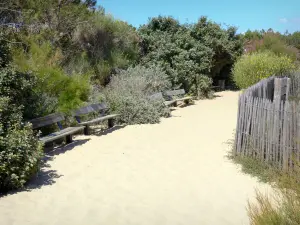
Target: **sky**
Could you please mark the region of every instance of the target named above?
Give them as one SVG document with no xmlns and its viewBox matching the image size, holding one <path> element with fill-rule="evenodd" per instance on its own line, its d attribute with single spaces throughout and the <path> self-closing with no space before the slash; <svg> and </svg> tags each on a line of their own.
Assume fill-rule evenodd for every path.
<svg viewBox="0 0 300 225">
<path fill-rule="evenodd" d="M 232 25 L 238 27 L 238 32 L 243 33 L 249 29 L 252 30 L 258 29 L 258 30 L 271 28 L 275 31 L 278 31 L 284 33 L 287 29 L 289 32 L 300 31 L 300 0 L 222 0 L 216 0 L 212 1 L 208 0 L 98 0 L 98 4 L 105 8 L 106 13 L 112 14 L 115 18 L 124 20 L 136 27 L 138 27 L 143 24 L 147 23 L 149 18 L 161 15 L 164 16 L 171 16 L 183 23 L 188 22 L 190 23 L 197 22 L 200 16 L 206 16 L 210 19 L 222 25 Z"/>
</svg>

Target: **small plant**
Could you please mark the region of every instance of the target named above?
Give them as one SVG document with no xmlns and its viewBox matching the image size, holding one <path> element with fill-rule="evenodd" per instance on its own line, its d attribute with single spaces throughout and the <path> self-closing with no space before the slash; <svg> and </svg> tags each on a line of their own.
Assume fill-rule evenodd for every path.
<svg viewBox="0 0 300 225">
<path fill-rule="evenodd" d="M 230 155 L 229 157 L 236 163 L 241 165 L 242 171 L 253 176 L 257 177 L 260 181 L 269 183 L 273 188 L 272 194 L 266 194 L 256 190 L 256 201 L 249 201 L 247 209 L 251 225 L 296 225 L 300 224 L 300 168 L 299 163 L 294 159 L 293 161 L 295 166 L 293 170 L 288 172 L 284 172 L 274 166 L 246 156 L 234 156 Z"/>
</svg>

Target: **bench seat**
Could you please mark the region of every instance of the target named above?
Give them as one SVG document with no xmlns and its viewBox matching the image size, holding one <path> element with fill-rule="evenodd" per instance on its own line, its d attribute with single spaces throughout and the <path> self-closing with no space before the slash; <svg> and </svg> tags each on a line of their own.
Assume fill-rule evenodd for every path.
<svg viewBox="0 0 300 225">
<path fill-rule="evenodd" d="M 112 114 L 110 115 L 109 115 L 93 119 L 89 121 L 86 121 L 78 123 L 79 127 L 81 125 L 83 126 L 90 125 L 103 121 L 115 118 L 116 117 L 120 116 L 120 114 Z"/>
<path fill-rule="evenodd" d="M 41 137 L 39 140 L 45 143 L 52 142 L 58 139 L 63 138 L 67 136 L 71 135 L 84 130 L 84 127 L 82 126 L 80 127 L 69 127 L 56 132 L 50 134 L 46 136 Z"/>
<path fill-rule="evenodd" d="M 185 97 L 176 99 L 178 101 L 186 101 L 194 99 L 190 96 Z"/>
<path fill-rule="evenodd" d="M 177 102 L 182 101 L 186 104 L 187 104 L 194 99 L 192 98 L 194 97 L 188 96 L 183 96 L 185 95 L 185 91 L 184 89 L 180 89 L 178 90 L 170 90 L 165 92 L 165 95 L 168 101 L 175 101 L 174 104 L 174 106 L 177 106 Z"/>
<path fill-rule="evenodd" d="M 39 140 L 45 143 L 51 142 L 61 138 L 63 138 L 72 134 L 74 134 L 80 131 L 83 131 L 84 127 L 80 126 L 82 127 L 69 127 L 53 133 L 43 137 L 39 138 Z"/>
<path fill-rule="evenodd" d="M 33 119 L 29 121 L 32 125 L 33 130 L 34 129 L 40 129 L 38 128 L 49 126 L 56 123 L 58 125 L 59 131 L 43 136 L 39 137 L 39 140 L 44 143 L 54 142 L 59 139 L 66 138 L 66 143 L 71 143 L 72 141 L 72 135 L 85 129 L 84 128 L 83 126 L 79 127 L 71 127 L 63 128 L 61 121 L 65 121 L 65 117 L 64 114 L 60 113 L 54 113 L 43 117 Z"/>
<path fill-rule="evenodd" d="M 176 104 L 177 100 L 172 100 L 170 101 L 166 101 L 164 102 L 165 106 L 171 106 Z"/>
</svg>

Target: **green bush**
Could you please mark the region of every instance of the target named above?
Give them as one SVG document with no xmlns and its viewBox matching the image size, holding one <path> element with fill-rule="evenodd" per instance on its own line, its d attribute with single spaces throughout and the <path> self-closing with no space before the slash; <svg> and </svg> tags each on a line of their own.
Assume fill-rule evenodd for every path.
<svg viewBox="0 0 300 225">
<path fill-rule="evenodd" d="M 105 13 L 100 12 L 96 12 L 93 16 L 90 24 L 84 24 L 79 26 L 75 36 L 74 37 L 76 45 L 85 53 L 93 73 L 93 81 L 98 84 L 105 85 L 108 83 L 109 77 L 115 68 L 120 68 L 124 69 L 137 60 L 139 53 L 139 38 L 134 28 L 125 22 L 114 18 L 110 15 L 105 15 Z"/>
<path fill-rule="evenodd" d="M 1 97 L 0 100 L 0 192 L 4 192 L 10 190 L 22 187 L 37 170 L 39 161 L 40 161 L 42 150 L 42 146 L 34 135 L 30 125 L 21 125 L 22 116 L 18 107 L 12 104 L 9 98 L 5 97 Z"/>
<path fill-rule="evenodd" d="M 233 76 L 233 79 L 238 87 L 243 89 L 248 87 L 256 83 L 265 78 L 269 77 L 273 75 L 282 75 L 291 71 L 295 69 L 295 66 L 292 61 L 288 56 L 284 55 L 277 55 L 273 53 L 268 51 L 262 52 L 255 52 L 251 54 L 247 54 L 242 56 L 235 64 L 232 72 Z"/>
<path fill-rule="evenodd" d="M 119 122 L 130 124 L 158 123 L 161 116 L 165 116 L 168 112 L 168 109 L 164 106 L 162 101 L 151 101 L 148 96 L 154 93 L 165 90 L 170 87 L 170 83 L 167 77 L 167 75 L 158 68 L 147 68 L 140 66 L 138 66 L 121 72 L 112 78 L 111 82 L 105 90 L 105 96 L 110 105 L 112 111 L 121 114 Z"/>
<path fill-rule="evenodd" d="M 8 96 L 13 100 L 13 104 L 20 106 L 22 105 L 22 112 L 24 120 L 29 120 L 34 118 L 45 114 L 54 112 L 55 108 L 57 107 L 57 103 L 56 99 L 51 98 L 44 93 L 40 91 L 36 90 L 37 81 L 36 77 L 29 73 L 23 73 L 17 72 L 9 66 L 0 70 L 0 96 Z"/>
<path fill-rule="evenodd" d="M 191 88 L 190 92 L 194 94 L 196 96 L 201 99 L 202 98 L 208 98 L 211 96 L 212 92 L 211 88 L 212 86 L 213 81 L 212 78 L 209 77 L 204 75 L 198 75 L 196 78 L 194 83 L 191 87 Z"/>
<path fill-rule="evenodd" d="M 89 74 L 68 74 L 60 67 L 60 63 L 63 57 L 60 49 L 54 49 L 50 42 L 46 42 L 38 44 L 30 39 L 27 52 L 22 49 L 15 49 L 13 52 L 13 63 L 17 70 L 23 73 L 32 73 L 36 78 L 36 84 L 33 89 L 38 93 L 44 93 L 50 99 L 54 99 L 57 103 L 56 110 L 64 112 L 68 112 L 80 106 L 88 100 L 90 88 L 90 81 Z"/>
</svg>

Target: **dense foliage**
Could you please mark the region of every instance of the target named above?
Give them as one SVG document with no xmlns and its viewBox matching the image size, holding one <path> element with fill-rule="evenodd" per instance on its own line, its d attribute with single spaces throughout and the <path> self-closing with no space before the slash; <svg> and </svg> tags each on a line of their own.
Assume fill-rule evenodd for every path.
<svg viewBox="0 0 300 225">
<path fill-rule="evenodd" d="M 148 97 L 154 93 L 166 90 L 170 88 L 170 83 L 166 74 L 157 67 L 146 68 L 141 66 L 135 67 L 122 71 L 113 77 L 105 92 L 106 98 L 110 106 L 112 111 L 122 114 L 121 115 L 118 122 L 129 124 L 134 124 L 155 123 L 159 122 L 160 117 L 168 115 L 168 109 L 163 104 L 163 100 L 152 100 Z"/>
<path fill-rule="evenodd" d="M 250 54 L 243 55 L 236 63 L 233 69 L 233 78 L 239 88 L 246 88 L 258 82 L 262 79 L 269 77 L 273 75 L 283 75 L 292 70 L 295 69 L 295 65 L 294 65 L 292 60 L 288 56 L 284 55 L 279 56 L 272 52 L 268 51 L 262 52 L 257 52 Z"/>
<path fill-rule="evenodd" d="M 261 36 L 253 36 L 253 39 L 246 40 L 246 46 L 245 46 L 248 53 L 251 52 L 268 50 L 278 55 L 284 54 L 291 58 L 294 61 L 296 61 L 298 52 L 297 48 L 293 46 L 288 44 L 285 40 L 285 39 L 281 34 L 275 33 L 263 33 L 265 34 L 261 34 Z M 245 35 L 245 37 L 249 37 L 247 36 Z"/>
<path fill-rule="evenodd" d="M 30 125 L 24 125 L 23 122 L 22 114 L 26 115 L 32 107 L 30 104 L 32 97 L 36 97 L 32 92 L 30 88 L 32 84 L 30 78 L 26 75 L 16 73 L 13 69 L 9 68 L 1 69 L 0 76 L 0 192 L 8 190 L 22 187 L 29 178 L 36 172 L 41 155 L 41 151 L 42 147 L 34 135 Z"/>
<path fill-rule="evenodd" d="M 75 44 L 79 46 L 86 56 L 86 60 L 93 71 L 93 80 L 98 83 L 103 85 L 108 83 L 111 73 L 117 68 L 122 69 L 126 69 L 131 63 L 136 61 L 139 54 L 139 38 L 134 29 L 125 22 L 119 20 L 115 20 L 112 16 L 106 15 L 101 12 L 98 12 L 94 14 L 90 23 L 79 27 L 74 38 L 75 40 Z M 73 58 L 72 68 L 82 66 L 82 61 L 76 63 L 76 58 L 82 58 L 82 52 L 78 56 Z"/>
<path fill-rule="evenodd" d="M 203 76 L 215 78 L 219 77 L 225 79 L 229 77 L 230 68 L 236 59 L 242 52 L 242 43 L 238 35 L 236 35 L 236 28 L 230 27 L 227 29 L 223 29 L 216 23 L 209 21 L 204 16 L 195 24 L 182 25 L 176 20 L 170 17 L 159 17 L 150 19 L 149 23 L 141 27 L 139 31 L 142 41 L 142 52 L 144 56 L 141 61 L 142 65 L 159 65 L 167 73 L 171 80 L 173 87 L 183 88 L 187 91 L 197 95 L 206 91 L 201 90 L 202 82 L 207 82 L 206 87 L 211 84 L 211 79 L 203 79 Z"/>
</svg>

